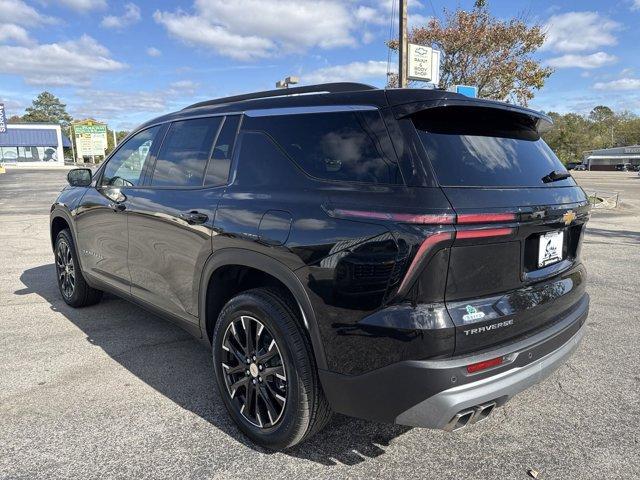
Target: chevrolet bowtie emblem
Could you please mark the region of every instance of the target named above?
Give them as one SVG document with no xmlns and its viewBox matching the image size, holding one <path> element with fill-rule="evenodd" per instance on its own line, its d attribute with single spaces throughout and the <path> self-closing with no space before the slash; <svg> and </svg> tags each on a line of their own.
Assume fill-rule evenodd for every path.
<svg viewBox="0 0 640 480">
<path fill-rule="evenodd" d="M 569 225 L 575 220 L 576 216 L 576 215 L 572 210 L 568 210 L 570 211 L 565 212 L 562 218 L 563 221 L 565 225 Z"/>
</svg>

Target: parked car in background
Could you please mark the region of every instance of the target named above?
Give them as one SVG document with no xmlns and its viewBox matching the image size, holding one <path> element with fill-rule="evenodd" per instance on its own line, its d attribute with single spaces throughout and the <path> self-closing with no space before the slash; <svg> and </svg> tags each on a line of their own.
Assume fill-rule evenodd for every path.
<svg viewBox="0 0 640 480">
<path fill-rule="evenodd" d="M 284 449 L 305 440 L 327 424 L 332 411 L 378 421 L 452 430 L 483 420 L 517 393 L 537 383 L 566 361 L 583 338 L 589 303 L 580 249 L 589 212 L 587 197 L 539 135 L 552 121 L 544 114 L 510 104 L 471 98 L 442 90 L 378 89 L 362 84 L 339 83 L 263 92 L 202 102 L 152 120 L 135 129 L 95 171 L 75 169 L 51 209 L 51 237 L 60 295 L 73 308 L 97 303 L 105 290 L 122 296 L 181 325 L 211 347 L 215 377 L 223 401 L 231 417 L 248 437 L 267 448 Z"/>
<path fill-rule="evenodd" d="M 574 167 L 574 170 L 579 171 L 586 171 L 587 169 L 586 165 L 582 164 L 581 164 Z"/>
</svg>

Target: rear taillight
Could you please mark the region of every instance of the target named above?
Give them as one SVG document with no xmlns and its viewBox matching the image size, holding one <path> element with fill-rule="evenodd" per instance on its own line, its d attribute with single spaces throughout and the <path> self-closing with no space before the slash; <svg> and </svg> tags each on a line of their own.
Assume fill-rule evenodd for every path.
<svg viewBox="0 0 640 480">
<path fill-rule="evenodd" d="M 456 231 L 436 232 L 428 235 L 418 249 L 406 272 L 398 290 L 398 294 L 404 294 L 411 285 L 420 271 L 420 267 L 425 259 L 434 249 L 439 244 L 456 240 L 491 238 L 511 235 L 516 231 L 513 227 L 487 228 L 487 224 L 503 222 L 516 222 L 517 214 L 513 212 L 498 212 L 466 213 L 456 214 L 447 212 L 423 214 L 388 212 L 339 208 L 324 208 L 328 215 L 339 218 L 355 218 L 360 219 L 389 221 L 398 223 L 439 226 L 454 225 L 462 225 L 464 228 Z"/>
<path fill-rule="evenodd" d="M 485 223 L 505 222 L 516 221 L 516 213 L 474 213 L 472 214 L 457 214 L 457 223 L 462 224 Z"/>
<path fill-rule="evenodd" d="M 459 231 L 456 234 L 456 239 L 486 238 L 511 235 L 515 230 L 512 228 L 491 228 L 489 229 L 475 229 Z"/>
<path fill-rule="evenodd" d="M 422 242 L 401 283 L 399 288 L 399 292 L 404 291 L 404 288 L 411 284 L 418 272 L 418 268 L 422 261 L 428 254 L 432 250 L 435 245 L 453 238 L 454 232 L 439 232 L 429 236 Z"/>
<path fill-rule="evenodd" d="M 396 213 L 373 211 L 369 211 L 345 209 L 333 209 L 327 211 L 331 216 L 345 218 L 355 218 L 392 221 L 400 223 L 441 225 L 444 224 L 453 224 L 455 219 L 455 215 L 446 213 L 438 214 L 422 214 Z"/>
<path fill-rule="evenodd" d="M 503 362 L 503 357 L 499 357 L 479 362 L 471 364 L 466 367 L 468 373 L 475 373 L 495 367 L 501 365 Z"/>
</svg>

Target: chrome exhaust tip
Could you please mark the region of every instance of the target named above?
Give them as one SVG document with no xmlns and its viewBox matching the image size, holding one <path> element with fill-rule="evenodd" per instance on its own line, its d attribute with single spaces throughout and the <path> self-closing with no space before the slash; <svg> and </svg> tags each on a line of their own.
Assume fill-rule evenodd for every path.
<svg viewBox="0 0 640 480">
<path fill-rule="evenodd" d="M 463 428 L 468 425 L 476 413 L 474 409 L 459 411 L 449 422 L 445 427 L 444 430 L 451 432 Z"/>
<path fill-rule="evenodd" d="M 476 423 L 485 420 L 492 412 L 496 406 L 496 402 L 492 401 L 479 405 L 475 407 L 475 414 L 473 418 L 473 423 Z"/>
</svg>

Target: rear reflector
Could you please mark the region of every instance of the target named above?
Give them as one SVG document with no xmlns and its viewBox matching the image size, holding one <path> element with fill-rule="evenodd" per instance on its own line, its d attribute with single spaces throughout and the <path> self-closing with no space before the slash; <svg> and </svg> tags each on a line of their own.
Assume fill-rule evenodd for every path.
<svg viewBox="0 0 640 480">
<path fill-rule="evenodd" d="M 503 364 L 503 357 L 498 357 L 496 358 L 471 364 L 466 367 L 468 373 L 474 373 L 494 367 Z"/>
<path fill-rule="evenodd" d="M 457 219 L 457 223 L 461 224 L 480 223 L 505 222 L 514 221 L 516 220 L 516 213 L 475 213 L 473 214 L 458 214 Z"/>
<path fill-rule="evenodd" d="M 456 235 L 456 239 L 463 239 L 482 238 L 502 236 L 510 235 L 514 232 L 514 228 L 496 228 L 492 229 L 486 229 L 468 230 L 458 231 Z"/>
</svg>

